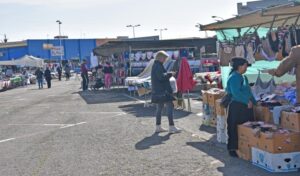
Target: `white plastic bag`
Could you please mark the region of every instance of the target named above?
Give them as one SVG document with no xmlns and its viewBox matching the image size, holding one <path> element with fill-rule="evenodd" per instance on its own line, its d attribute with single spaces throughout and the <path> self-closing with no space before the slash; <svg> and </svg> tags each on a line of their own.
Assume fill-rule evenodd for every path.
<svg viewBox="0 0 300 176">
<path fill-rule="evenodd" d="M 178 92 L 176 79 L 172 76 L 169 80 L 170 82 L 170 83 L 173 93 L 177 93 Z"/>
</svg>

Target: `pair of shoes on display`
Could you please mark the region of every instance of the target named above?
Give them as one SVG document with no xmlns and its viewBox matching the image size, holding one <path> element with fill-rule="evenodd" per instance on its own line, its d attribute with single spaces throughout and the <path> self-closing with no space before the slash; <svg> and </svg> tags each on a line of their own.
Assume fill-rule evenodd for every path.
<svg viewBox="0 0 300 176">
<path fill-rule="evenodd" d="M 156 128 L 155 133 L 167 132 L 167 131 L 172 134 L 179 133 L 182 131 L 182 130 L 174 126 L 170 126 L 169 129 L 169 131 L 163 128 L 159 125 L 157 125 Z"/>
</svg>

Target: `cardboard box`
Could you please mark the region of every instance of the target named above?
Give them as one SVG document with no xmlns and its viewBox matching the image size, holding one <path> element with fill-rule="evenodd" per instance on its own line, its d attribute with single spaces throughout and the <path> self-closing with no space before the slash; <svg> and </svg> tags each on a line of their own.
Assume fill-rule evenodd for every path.
<svg viewBox="0 0 300 176">
<path fill-rule="evenodd" d="M 227 144 L 228 142 L 228 138 L 227 129 L 221 129 L 217 127 L 217 140 L 220 144 L 221 143 Z"/>
<path fill-rule="evenodd" d="M 287 133 L 283 133 L 275 132 L 272 133 L 268 132 L 260 132 L 260 135 L 258 139 L 258 143 L 257 148 L 258 148 L 271 153 L 283 153 L 296 152 L 300 152 L 300 133 L 296 133 L 291 131 L 292 132 Z"/>
<path fill-rule="evenodd" d="M 283 111 L 281 117 L 281 126 L 284 128 L 289 129 L 296 132 L 300 132 L 300 113 L 289 112 Z"/>
<path fill-rule="evenodd" d="M 216 117 L 212 117 L 210 121 L 210 126 L 213 127 L 217 127 L 217 121 Z"/>
<path fill-rule="evenodd" d="M 215 101 L 217 102 L 215 104 L 216 110 L 216 114 L 219 116 L 225 116 L 225 107 L 224 109 L 221 105 L 221 99 L 219 99 Z"/>
<path fill-rule="evenodd" d="M 256 135 L 255 130 L 251 128 L 244 125 L 239 125 L 238 128 L 238 138 L 239 140 L 248 141 L 248 144 L 251 146 L 256 146 L 258 145 L 258 141 L 259 139 Z"/>
<path fill-rule="evenodd" d="M 252 148 L 252 163 L 257 166 L 266 170 L 270 172 L 282 173 L 283 172 L 297 172 L 300 167 L 300 152 L 285 153 L 277 154 L 270 153 L 256 148 Z"/>
<path fill-rule="evenodd" d="M 268 107 L 266 107 L 258 105 L 254 107 L 254 116 L 256 121 L 262 121 L 264 122 L 273 124 L 274 123 L 273 118 L 273 114 Z"/>
<path fill-rule="evenodd" d="M 223 116 L 221 116 L 217 115 L 217 128 L 219 129 L 223 129 L 221 130 L 226 129 L 227 129 L 227 119 Z"/>
<path fill-rule="evenodd" d="M 215 106 L 217 100 L 222 98 L 224 95 L 224 93 L 209 93 L 208 96 L 208 102 L 210 106 Z"/>
<path fill-rule="evenodd" d="M 241 140 L 239 139 L 238 145 L 238 149 L 237 153 L 239 157 L 240 158 L 247 161 L 251 161 L 252 157 L 252 152 L 251 150 L 252 146 L 250 145 L 248 140 Z"/>
<path fill-rule="evenodd" d="M 208 102 L 208 92 L 206 91 L 202 91 L 202 100 L 203 104 L 208 104 L 209 100 Z"/>
</svg>

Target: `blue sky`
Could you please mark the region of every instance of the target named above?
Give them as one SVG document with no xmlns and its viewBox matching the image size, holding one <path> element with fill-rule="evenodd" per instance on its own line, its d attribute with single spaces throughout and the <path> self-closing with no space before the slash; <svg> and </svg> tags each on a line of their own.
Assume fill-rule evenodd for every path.
<svg viewBox="0 0 300 176">
<path fill-rule="evenodd" d="M 62 27 L 62 33 L 69 36 L 69 38 L 100 38 L 122 36 L 128 36 L 132 37 L 132 30 L 125 26 L 129 24 L 141 24 L 141 27 L 136 29 L 136 37 L 144 36 L 159 35 L 153 30 L 156 28 L 168 28 L 168 31 L 163 33 L 163 38 L 203 37 L 205 33 L 200 33 L 195 26 L 197 23 L 206 24 L 215 21 L 210 17 L 214 15 L 226 18 L 232 17 L 237 11 L 237 2 L 246 2 L 243 0 L 0 0 L 0 34 L 7 34 L 10 41 L 38 38 L 51 38 L 58 34 L 58 27 L 55 21 L 59 19 L 63 22 Z"/>
</svg>

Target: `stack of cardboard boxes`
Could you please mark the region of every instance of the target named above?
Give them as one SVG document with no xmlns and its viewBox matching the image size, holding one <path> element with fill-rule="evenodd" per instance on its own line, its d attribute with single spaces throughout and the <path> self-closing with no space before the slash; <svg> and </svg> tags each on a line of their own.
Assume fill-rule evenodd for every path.
<svg viewBox="0 0 300 176">
<path fill-rule="evenodd" d="M 282 112 L 281 117 L 281 125 L 273 125 L 273 116 L 269 109 L 262 107 L 255 107 L 255 116 L 257 120 L 262 120 L 259 122 L 248 122 L 238 127 L 239 145 L 238 155 L 243 159 L 250 161 L 255 165 L 260 167 L 268 171 L 273 172 L 288 172 L 297 171 L 300 167 L 300 114 L 292 112 Z"/>
<path fill-rule="evenodd" d="M 219 99 L 223 97 L 225 93 L 224 90 L 214 88 L 207 91 L 202 91 L 203 106 L 203 110 L 204 114 L 203 115 L 203 124 L 208 126 L 217 127 L 217 118 L 216 101 Z"/>
<path fill-rule="evenodd" d="M 221 143 L 227 144 L 228 142 L 227 125 L 227 118 L 226 109 L 221 106 L 221 99 L 218 99 L 215 104 L 217 117 L 217 140 L 220 144 Z"/>
</svg>

